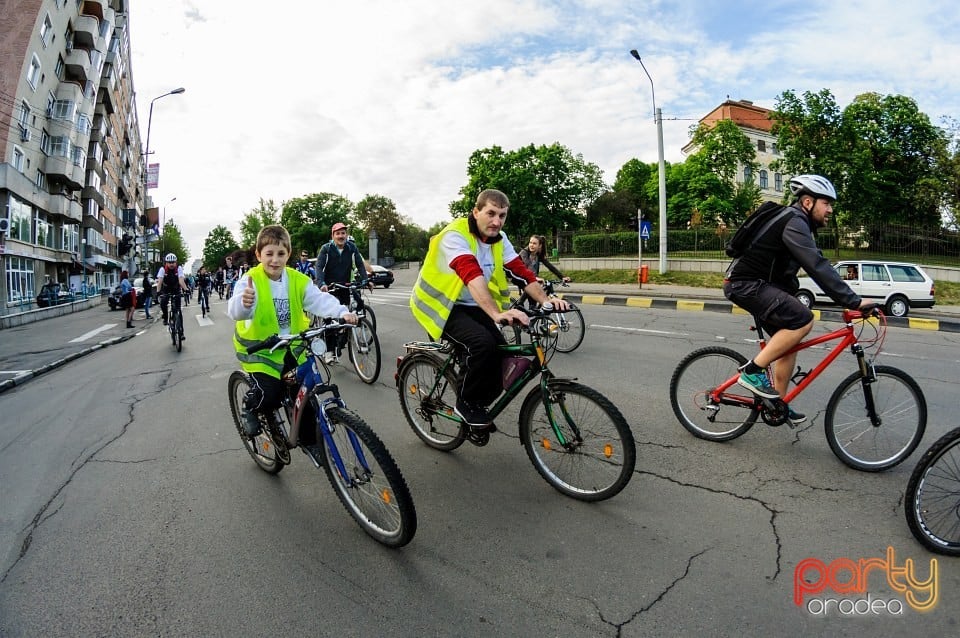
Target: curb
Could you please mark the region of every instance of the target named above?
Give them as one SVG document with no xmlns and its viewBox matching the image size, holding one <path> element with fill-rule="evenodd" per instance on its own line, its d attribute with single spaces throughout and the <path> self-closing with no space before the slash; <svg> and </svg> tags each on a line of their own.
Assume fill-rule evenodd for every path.
<svg viewBox="0 0 960 638">
<path fill-rule="evenodd" d="M 565 294 L 558 295 L 563 299 L 584 305 L 603 305 L 660 309 L 680 311 L 704 311 L 748 315 L 749 313 L 729 302 L 698 299 L 682 299 L 600 294 Z M 887 326 L 933 331 L 960 333 L 960 321 L 907 317 L 886 317 Z M 842 323 L 842 311 L 813 309 L 814 319 Z"/>
</svg>

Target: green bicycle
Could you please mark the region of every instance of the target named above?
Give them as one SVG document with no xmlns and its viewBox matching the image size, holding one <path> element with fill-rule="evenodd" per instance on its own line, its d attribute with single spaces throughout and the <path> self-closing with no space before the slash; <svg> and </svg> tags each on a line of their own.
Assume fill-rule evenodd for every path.
<svg viewBox="0 0 960 638">
<path fill-rule="evenodd" d="M 494 420 L 535 377 L 540 379 L 523 400 L 519 417 L 519 437 L 530 460 L 541 476 L 560 493 L 582 501 L 598 501 L 610 498 L 622 491 L 632 477 L 636 460 L 635 442 L 627 421 L 613 403 L 597 391 L 571 379 L 557 377 L 548 369 L 548 357 L 542 344 L 554 323 L 547 312 L 524 309 L 532 321 L 522 329 L 530 335 L 530 342 L 498 346 L 505 356 L 504 392 L 488 411 Z M 452 451 L 467 441 L 479 446 L 486 445 L 495 426 L 484 429 L 472 428 L 453 411 L 462 381 L 463 353 L 448 342 L 412 342 L 405 344 L 406 354 L 398 359 L 396 378 L 402 410 L 411 428 L 424 443 L 437 450 Z M 519 374 L 506 372 L 508 368 L 523 370 Z"/>
</svg>

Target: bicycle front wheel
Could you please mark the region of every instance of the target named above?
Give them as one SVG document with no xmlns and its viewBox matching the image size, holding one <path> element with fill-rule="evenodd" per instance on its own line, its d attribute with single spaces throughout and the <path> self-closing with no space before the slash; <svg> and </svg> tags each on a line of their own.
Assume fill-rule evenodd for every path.
<svg viewBox="0 0 960 638">
<path fill-rule="evenodd" d="M 250 387 L 249 379 L 245 373 L 235 370 L 228 379 L 228 395 L 230 408 L 237 431 L 246 450 L 253 460 L 261 469 L 269 474 L 276 474 L 282 470 L 285 464 L 279 460 L 275 446 L 265 431 L 251 439 L 246 436 L 243 421 L 243 405 L 245 396 Z"/>
<path fill-rule="evenodd" d="M 937 440 L 923 455 L 913 471 L 907 486 L 905 498 L 905 513 L 908 525 L 915 538 L 931 551 L 952 556 L 960 556 L 960 428 L 956 428 Z"/>
<path fill-rule="evenodd" d="M 453 412 L 457 397 L 457 381 L 452 371 L 448 369 L 441 377 L 441 364 L 436 357 L 423 352 L 405 356 L 398 369 L 398 391 L 402 410 L 409 425 L 420 439 L 430 447 L 443 451 L 450 451 L 457 448 L 465 441 L 468 427 Z"/>
<path fill-rule="evenodd" d="M 558 328 L 556 335 L 556 342 L 555 346 L 557 351 L 565 353 L 571 352 L 580 346 L 584 338 L 586 326 L 580 309 L 573 304 L 570 304 L 570 309 L 565 312 L 556 314 L 555 318 Z"/>
<path fill-rule="evenodd" d="M 377 329 L 377 322 L 376 315 L 372 308 L 366 302 L 364 305 L 364 315 L 369 319 L 374 331 Z"/>
<path fill-rule="evenodd" d="M 635 442 L 628 424 L 617 408 L 599 392 L 581 384 L 561 379 L 549 379 L 546 400 L 539 385 L 528 394 L 521 409 L 519 435 L 529 458 L 540 475 L 559 492 L 578 500 L 591 502 L 607 499 L 619 493 L 631 479 L 635 467 L 636 455 Z"/>
<path fill-rule="evenodd" d="M 375 383 L 381 370 L 381 355 L 380 344 L 376 332 L 368 318 L 364 317 L 359 319 L 358 323 L 350 332 L 348 342 L 348 356 L 362 382 L 369 384 Z"/>
<path fill-rule="evenodd" d="M 344 507 L 365 532 L 380 543 L 394 548 L 406 545 L 414 536 L 417 526 L 417 518 L 412 498 L 403 476 L 386 447 L 370 427 L 355 413 L 339 407 L 332 407 L 327 412 L 329 433 L 333 441 L 333 447 L 318 432 L 318 439 L 323 442 L 323 465 L 332 486 Z"/>
<path fill-rule="evenodd" d="M 694 351 L 681 360 L 673 374 L 670 383 L 670 401 L 674 413 L 685 429 L 698 438 L 718 442 L 726 441 L 739 437 L 750 429 L 758 417 L 758 412 L 753 407 L 755 401 L 751 392 L 735 384 L 726 390 L 721 400 L 714 400 L 713 390 L 738 373 L 738 368 L 747 362 L 747 358 L 738 352 L 728 348 L 712 346 Z M 730 399 L 728 404 L 723 399 Z"/>
<path fill-rule="evenodd" d="M 918 384 L 905 372 L 889 366 L 875 366 L 876 381 L 864 385 L 860 372 L 855 372 L 842 381 L 828 402 L 824 421 L 826 438 L 834 454 L 848 466 L 861 471 L 876 472 L 894 467 L 908 457 L 918 445 L 925 431 L 927 412 L 925 398 Z M 880 424 L 874 425 L 868 413 L 870 395 Z"/>
<path fill-rule="evenodd" d="M 176 316 L 175 327 L 175 345 L 178 352 L 182 352 L 182 345 L 184 333 L 183 328 L 183 321 L 182 314 L 178 312 Z"/>
</svg>

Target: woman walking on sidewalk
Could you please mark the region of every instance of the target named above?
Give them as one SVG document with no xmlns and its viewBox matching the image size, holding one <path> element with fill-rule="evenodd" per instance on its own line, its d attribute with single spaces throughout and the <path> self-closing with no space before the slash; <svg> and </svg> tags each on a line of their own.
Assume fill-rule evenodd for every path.
<svg viewBox="0 0 960 638">
<path fill-rule="evenodd" d="M 125 310 L 126 324 L 126 328 L 133 328 L 132 320 L 133 314 L 136 304 L 136 293 L 132 283 L 130 281 L 128 271 L 124 270 L 121 273 L 121 280 L 120 284 L 121 292 L 121 307 Z"/>
<path fill-rule="evenodd" d="M 145 312 L 145 316 L 147 320 L 152 319 L 150 312 L 150 308 L 152 304 L 153 290 L 153 285 L 151 279 L 150 279 L 148 270 L 145 270 L 142 282 L 142 288 L 144 296 L 144 301 L 143 305 Z"/>
</svg>

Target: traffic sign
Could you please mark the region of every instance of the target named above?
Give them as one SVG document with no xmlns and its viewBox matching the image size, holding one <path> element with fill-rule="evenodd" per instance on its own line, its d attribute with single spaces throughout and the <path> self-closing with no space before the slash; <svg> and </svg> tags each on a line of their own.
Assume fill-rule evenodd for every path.
<svg viewBox="0 0 960 638">
<path fill-rule="evenodd" d="M 645 240 L 650 238 L 651 225 L 651 221 L 641 221 L 640 237 Z"/>
</svg>

